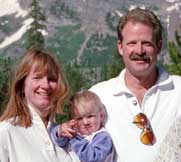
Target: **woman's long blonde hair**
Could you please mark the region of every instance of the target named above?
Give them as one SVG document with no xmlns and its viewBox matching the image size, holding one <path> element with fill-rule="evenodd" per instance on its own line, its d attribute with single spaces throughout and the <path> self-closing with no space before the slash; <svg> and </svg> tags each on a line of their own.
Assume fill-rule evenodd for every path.
<svg viewBox="0 0 181 162">
<path fill-rule="evenodd" d="M 9 120 L 7 119 L 12 119 L 12 124 L 21 126 L 26 127 L 28 127 L 32 125 L 31 116 L 29 110 L 25 102 L 24 87 L 24 82 L 26 78 L 30 72 L 32 66 L 36 64 L 36 66 L 35 70 L 38 72 L 47 73 L 45 74 L 50 74 L 52 73 L 56 75 L 57 79 L 57 83 L 58 87 L 56 91 L 52 97 L 52 107 L 51 114 L 55 114 L 57 112 L 62 112 L 64 102 L 68 94 L 69 90 L 69 89 L 68 85 L 63 75 L 62 69 L 56 59 L 53 55 L 47 52 L 33 49 L 27 51 L 25 55 L 23 56 L 18 65 L 10 90 L 10 97 L 7 105 L 5 110 L 0 119 L 0 121 Z"/>
</svg>

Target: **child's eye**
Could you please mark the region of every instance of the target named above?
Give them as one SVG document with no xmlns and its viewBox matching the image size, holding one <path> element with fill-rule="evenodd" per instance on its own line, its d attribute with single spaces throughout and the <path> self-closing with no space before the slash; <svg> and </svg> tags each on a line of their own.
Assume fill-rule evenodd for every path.
<svg viewBox="0 0 181 162">
<path fill-rule="evenodd" d="M 88 118 L 91 118 L 95 116 L 96 115 L 89 115 Z"/>
<path fill-rule="evenodd" d="M 82 120 L 82 118 L 76 118 L 76 121 L 78 121 Z"/>
</svg>

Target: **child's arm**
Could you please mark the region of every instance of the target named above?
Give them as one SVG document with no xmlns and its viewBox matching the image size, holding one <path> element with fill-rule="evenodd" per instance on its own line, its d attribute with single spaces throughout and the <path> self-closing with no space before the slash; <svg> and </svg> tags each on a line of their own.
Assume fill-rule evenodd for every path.
<svg viewBox="0 0 181 162">
<path fill-rule="evenodd" d="M 52 139 L 53 143 L 59 146 L 64 148 L 67 147 L 69 142 L 70 138 L 73 138 L 76 134 L 75 129 L 74 131 L 75 120 L 72 120 L 65 122 L 60 125 L 54 126 L 49 130 L 51 139 Z"/>
<path fill-rule="evenodd" d="M 112 151 L 113 147 L 113 144 L 111 138 L 108 134 L 107 132 L 100 132 L 93 138 L 91 142 L 90 142 L 82 137 L 80 136 L 76 136 L 76 137 L 71 139 L 70 142 L 71 146 L 74 151 L 78 156 L 80 160 L 80 161 L 85 162 L 103 162 L 106 158 Z"/>
<path fill-rule="evenodd" d="M 55 127 L 51 129 L 50 134 L 50 136 L 54 144 L 58 145 L 59 147 L 66 148 L 67 147 L 69 142 L 69 138 L 64 136 L 59 137 L 58 134 L 59 127 L 60 127 L 62 126 L 59 125 L 55 126 Z"/>
</svg>

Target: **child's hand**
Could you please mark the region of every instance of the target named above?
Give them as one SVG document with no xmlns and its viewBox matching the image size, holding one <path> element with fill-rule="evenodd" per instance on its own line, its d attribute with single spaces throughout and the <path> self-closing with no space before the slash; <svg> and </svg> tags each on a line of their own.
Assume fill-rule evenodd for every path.
<svg viewBox="0 0 181 162">
<path fill-rule="evenodd" d="M 70 120 L 70 121 L 63 123 L 59 126 L 58 131 L 58 135 L 59 137 L 63 136 L 67 137 L 72 138 L 76 135 L 76 130 L 74 129 L 76 126 L 76 121 L 74 120 Z"/>
</svg>

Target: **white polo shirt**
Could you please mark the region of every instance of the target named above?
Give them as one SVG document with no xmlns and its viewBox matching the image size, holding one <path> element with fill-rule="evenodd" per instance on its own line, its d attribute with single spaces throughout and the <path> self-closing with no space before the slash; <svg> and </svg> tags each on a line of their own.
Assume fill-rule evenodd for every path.
<svg viewBox="0 0 181 162">
<path fill-rule="evenodd" d="M 32 117 L 32 121 L 33 123 L 31 127 L 26 128 L 12 125 L 10 122 L 1 122 L 0 125 L 0 162 L 71 162 L 70 156 L 61 148 L 57 146 L 54 146 L 50 138 L 47 130 L 38 114 L 32 109 L 31 108 Z"/>
<path fill-rule="evenodd" d="M 159 147 L 167 132 L 170 126 L 181 111 L 181 77 L 175 76 L 170 76 L 165 70 L 158 66 L 159 75 L 157 83 L 148 90 L 143 98 L 142 105 L 140 106 L 137 99 L 133 93 L 126 87 L 124 79 L 125 69 L 122 71 L 118 77 L 99 83 L 91 88 L 90 90 L 96 93 L 101 99 L 106 108 L 108 115 L 108 119 L 106 123 L 106 128 L 110 134 L 113 140 L 118 156 L 118 162 L 152 162 L 157 154 Z M 156 137 L 156 143 L 152 146 L 148 146 L 141 143 L 140 138 L 141 130 L 133 123 L 133 119 L 139 112 L 143 112 L 147 116 L 150 121 L 153 130 Z"/>
</svg>

